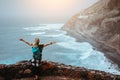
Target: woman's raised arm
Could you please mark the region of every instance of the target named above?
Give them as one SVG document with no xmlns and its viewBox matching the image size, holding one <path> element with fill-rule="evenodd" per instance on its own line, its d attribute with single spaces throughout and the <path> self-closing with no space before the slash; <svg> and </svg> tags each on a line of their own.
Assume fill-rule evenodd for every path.
<svg viewBox="0 0 120 80">
<path fill-rule="evenodd" d="M 46 44 L 44 44 L 44 47 L 57 43 L 54 41 L 52 41 Z"/>
<path fill-rule="evenodd" d="M 30 46 L 32 46 L 32 44 L 22 38 L 19 39 L 19 40 L 25 43 Z"/>
</svg>

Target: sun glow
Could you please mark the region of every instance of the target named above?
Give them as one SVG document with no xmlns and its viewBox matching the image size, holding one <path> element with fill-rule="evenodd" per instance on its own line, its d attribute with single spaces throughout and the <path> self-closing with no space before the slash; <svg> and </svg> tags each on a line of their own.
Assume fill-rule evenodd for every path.
<svg viewBox="0 0 120 80">
<path fill-rule="evenodd" d="M 76 1 L 70 0 L 31 0 L 25 4 L 29 5 L 28 6 L 28 8 L 34 12 L 37 12 L 37 14 L 43 14 L 47 16 L 45 17 L 51 17 L 49 16 L 54 17 L 55 17 L 59 15 L 60 18 L 62 15 L 66 15 L 67 17 L 68 12 L 70 12 L 74 7 L 75 5 L 76 7 L 76 3 L 77 5 Z"/>
<path fill-rule="evenodd" d="M 60 0 L 59 1 L 57 0 L 52 0 L 52 2 L 50 1 L 51 2 L 44 1 L 43 6 L 45 9 L 43 10 L 54 11 L 59 11 L 68 10 L 72 8 L 72 2 L 67 3 L 68 0 L 65 0 L 64 2 Z"/>
<path fill-rule="evenodd" d="M 35 8 L 39 8 L 48 9 L 46 10 L 51 9 L 55 10 L 58 9 L 66 9 L 67 7 L 67 10 L 70 6 L 70 8 L 74 6 L 75 5 L 75 1 L 71 0 L 30 0 L 28 4 L 29 4 L 33 7 Z"/>
<path fill-rule="evenodd" d="M 58 21 L 63 22 L 68 19 L 72 16 L 77 13 L 87 5 L 88 5 L 87 2 L 88 4 L 90 0 L 23 0 L 23 4 L 25 4 L 20 6 L 24 8 L 21 8 L 21 11 L 19 8 L 20 12 L 20 16 L 23 11 L 23 16 L 25 13 L 25 17 L 30 18 L 31 18 L 31 19 L 36 21 L 37 20 L 41 22 L 41 21 L 46 22 L 46 21 L 49 22 L 53 22 Z M 85 6 L 84 4 L 85 2 Z"/>
</svg>

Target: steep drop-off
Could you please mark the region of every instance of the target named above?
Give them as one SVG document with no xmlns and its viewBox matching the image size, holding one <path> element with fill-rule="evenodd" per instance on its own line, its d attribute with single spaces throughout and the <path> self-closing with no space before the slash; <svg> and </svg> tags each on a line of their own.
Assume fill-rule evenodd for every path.
<svg viewBox="0 0 120 80">
<path fill-rule="evenodd" d="M 120 0 L 101 0 L 99 1 L 90 7 L 86 9 L 85 10 L 80 12 L 72 17 L 63 27 L 63 29 L 67 31 L 68 33 L 69 34 L 77 38 L 79 42 L 80 41 L 86 41 L 90 43 L 99 50 L 104 52 L 106 56 L 114 62 L 118 64 L 120 68 Z"/>
</svg>

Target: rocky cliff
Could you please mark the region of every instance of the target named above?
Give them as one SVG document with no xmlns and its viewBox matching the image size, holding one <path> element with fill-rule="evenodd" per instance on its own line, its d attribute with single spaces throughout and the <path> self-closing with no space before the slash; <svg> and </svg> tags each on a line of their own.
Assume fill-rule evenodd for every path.
<svg viewBox="0 0 120 80">
<path fill-rule="evenodd" d="M 78 38 L 79 41 L 86 41 L 90 43 L 95 47 L 100 50 L 104 52 L 107 57 L 119 65 L 120 68 L 120 0 L 101 0 L 99 1 L 90 7 L 82 11 L 75 15 L 64 25 L 63 29 L 69 32 L 67 33 L 70 34 L 75 37 Z"/>
<path fill-rule="evenodd" d="M 39 80 L 120 80 L 120 75 L 118 75 L 107 73 L 103 71 L 94 70 L 86 69 L 82 67 L 77 67 L 63 64 L 59 63 L 52 62 L 48 61 L 42 61 L 41 65 L 39 69 L 40 69 L 39 76 L 41 79 Z M 33 68 L 30 62 L 26 60 L 25 61 L 21 61 L 15 64 L 9 65 L 2 65 L 1 63 L 0 68 L 0 80 L 33 80 L 33 72 L 32 74 Z"/>
</svg>

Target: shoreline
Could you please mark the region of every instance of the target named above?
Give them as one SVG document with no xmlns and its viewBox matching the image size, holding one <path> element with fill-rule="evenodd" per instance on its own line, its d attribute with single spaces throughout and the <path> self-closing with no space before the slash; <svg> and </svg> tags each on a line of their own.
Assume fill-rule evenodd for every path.
<svg viewBox="0 0 120 80">
<path fill-rule="evenodd" d="M 109 61 L 113 64 L 116 64 L 118 67 L 119 72 L 120 70 L 120 59 L 119 58 L 120 56 L 116 50 L 108 46 L 107 46 L 103 43 L 98 42 L 92 39 L 81 34 L 74 31 L 63 29 L 61 30 L 64 30 L 68 33 L 65 35 L 68 35 L 75 38 L 77 42 L 87 42 L 91 44 L 95 50 L 97 50 L 104 53 L 105 56 L 108 60 Z M 114 55 L 114 53 L 115 53 L 115 54 Z"/>
</svg>

